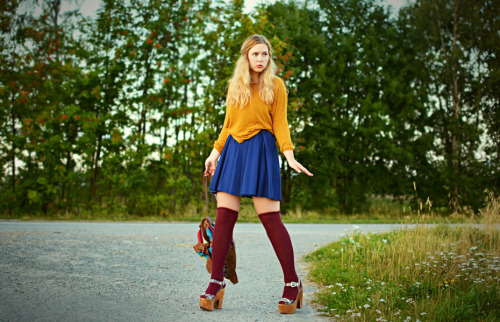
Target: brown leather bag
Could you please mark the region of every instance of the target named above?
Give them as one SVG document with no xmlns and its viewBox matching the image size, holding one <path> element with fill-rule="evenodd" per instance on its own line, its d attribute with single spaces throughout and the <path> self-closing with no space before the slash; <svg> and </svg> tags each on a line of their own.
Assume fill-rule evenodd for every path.
<svg viewBox="0 0 500 322">
<path fill-rule="evenodd" d="M 206 176 L 203 177 L 204 184 L 206 203 L 207 213 L 207 217 L 203 218 L 199 226 L 201 234 L 198 237 L 199 242 L 193 247 L 195 251 L 199 254 L 205 254 L 202 256 L 206 257 L 206 267 L 209 274 L 211 274 L 212 268 L 211 253 L 210 249 L 212 245 L 211 233 L 213 229 L 214 225 L 213 220 L 208 216 L 209 212 L 208 200 L 207 183 Z M 225 268 L 224 277 L 230 280 L 234 284 L 238 283 L 238 280 L 236 272 L 236 255 L 234 239 L 233 241 L 232 239 L 228 255 L 225 262 Z M 205 243 L 202 241 L 206 241 Z"/>
</svg>

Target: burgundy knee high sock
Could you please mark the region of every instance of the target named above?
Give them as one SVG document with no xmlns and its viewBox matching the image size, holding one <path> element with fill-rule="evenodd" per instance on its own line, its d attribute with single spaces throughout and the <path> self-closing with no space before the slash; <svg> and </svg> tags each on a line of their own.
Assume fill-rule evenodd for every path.
<svg viewBox="0 0 500 322">
<path fill-rule="evenodd" d="M 227 208 L 219 207 L 217 210 L 217 214 L 214 231 L 212 245 L 212 269 L 211 278 L 220 281 L 224 280 L 223 272 L 224 266 L 233 236 L 233 229 L 238 217 L 238 212 Z M 221 287 L 219 284 L 214 283 L 210 283 L 205 293 L 215 295 Z"/>
<path fill-rule="evenodd" d="M 296 282 L 299 280 L 295 270 L 293 249 L 290 237 L 288 232 L 281 220 L 280 211 L 272 212 L 261 214 L 260 213 L 259 218 L 263 224 L 267 234 L 270 240 L 281 265 L 283 271 L 285 283 Z M 286 286 L 282 296 L 291 300 L 295 300 L 298 294 L 299 288 Z"/>
</svg>

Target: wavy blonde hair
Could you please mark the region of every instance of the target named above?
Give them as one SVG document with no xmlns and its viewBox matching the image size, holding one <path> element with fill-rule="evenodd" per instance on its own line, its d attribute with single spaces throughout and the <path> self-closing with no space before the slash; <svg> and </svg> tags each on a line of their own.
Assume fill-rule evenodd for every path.
<svg viewBox="0 0 500 322">
<path fill-rule="evenodd" d="M 239 106 L 241 109 L 251 101 L 251 90 L 250 83 L 251 79 L 250 72 L 250 67 L 248 59 L 248 54 L 251 48 L 258 44 L 263 44 L 267 45 L 269 53 L 269 61 L 266 67 L 260 74 L 259 89 L 259 98 L 267 104 L 271 104 L 274 99 L 274 80 L 277 68 L 273 58 L 273 52 L 270 43 L 265 36 L 254 34 L 245 40 L 241 48 L 241 55 L 238 60 L 231 79 L 229 81 L 229 88 L 226 100 L 227 105 Z"/>
</svg>

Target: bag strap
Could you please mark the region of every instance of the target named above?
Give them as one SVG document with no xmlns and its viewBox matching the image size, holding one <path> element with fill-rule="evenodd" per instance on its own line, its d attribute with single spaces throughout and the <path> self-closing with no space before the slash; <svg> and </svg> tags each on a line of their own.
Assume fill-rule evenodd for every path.
<svg viewBox="0 0 500 322">
<path fill-rule="evenodd" d="M 204 189 L 205 194 L 206 206 L 207 216 L 209 216 L 209 204 L 208 199 L 207 182 L 207 176 L 209 176 L 210 175 L 205 175 L 204 173 L 203 177 Z M 210 176 L 211 177 L 211 174 Z"/>
</svg>

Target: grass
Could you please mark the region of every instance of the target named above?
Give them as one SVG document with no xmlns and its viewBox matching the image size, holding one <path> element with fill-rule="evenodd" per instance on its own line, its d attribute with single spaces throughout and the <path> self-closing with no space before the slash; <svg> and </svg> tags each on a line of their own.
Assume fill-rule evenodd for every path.
<svg viewBox="0 0 500 322">
<path fill-rule="evenodd" d="M 461 223 L 472 220 L 470 216 L 452 216 L 442 215 L 435 211 L 427 211 L 426 215 L 419 215 L 406 208 L 397 207 L 386 202 L 380 202 L 375 200 L 372 207 L 365 213 L 348 215 L 335 213 L 324 213 L 316 211 L 302 211 L 299 209 L 287 212 L 282 218 L 285 223 L 335 223 L 339 224 L 344 223 L 354 224 L 359 223 L 414 223 L 418 222 L 431 223 Z M 109 211 L 105 208 L 93 209 L 82 209 L 78 213 L 74 212 L 49 214 L 45 215 L 41 214 L 16 214 L 12 215 L 7 213 L 0 214 L 0 219 L 29 221 L 30 220 L 63 221 L 90 221 L 103 222 L 136 221 L 159 222 L 177 222 L 181 221 L 190 222 L 197 222 L 207 215 L 205 207 L 198 209 L 194 206 L 177 213 L 164 213 L 160 215 L 147 215 L 143 216 L 131 214 L 121 211 Z M 242 223 L 247 222 L 260 222 L 250 199 L 244 198 L 242 201 L 238 221 Z M 215 206 L 212 204 L 210 215 L 215 220 Z"/>
<path fill-rule="evenodd" d="M 288 223 L 327 223 L 346 224 L 369 223 L 375 224 L 382 223 L 459 223 L 468 222 L 476 219 L 471 219 L 465 216 L 461 217 L 441 215 L 429 215 L 424 218 L 414 215 L 407 215 L 361 214 L 343 215 L 345 214 L 326 214 L 315 211 L 310 212 L 292 211 L 282 216 L 283 222 Z M 24 214 L 20 215 L 0 214 L 0 219 L 7 220 L 15 220 L 28 221 L 32 220 L 55 221 L 86 221 L 107 222 L 136 221 L 159 222 L 198 222 L 206 215 L 206 211 L 186 211 L 182 213 L 174 214 L 155 215 L 143 216 L 118 212 L 114 213 L 102 213 L 90 212 L 50 214 L 46 215 L 38 214 Z M 245 223 L 259 222 L 257 214 L 252 206 L 243 204 L 239 212 L 238 222 Z M 215 209 L 213 209 L 209 215 L 215 220 Z"/>
<path fill-rule="evenodd" d="M 432 227 L 418 225 L 414 228 L 405 228 L 385 233 L 354 233 L 341 239 L 306 256 L 306 260 L 310 263 L 309 278 L 321 288 L 315 295 L 315 302 L 321 307 L 321 311 L 335 320 L 353 320 L 385 321 L 402 320 L 439 321 L 457 320 L 462 321 L 498 321 L 500 317 L 500 296 L 499 292 L 500 270 L 500 200 L 491 196 L 489 203 L 481 212 L 478 221 L 481 225 L 439 225 Z"/>
<path fill-rule="evenodd" d="M 410 202 L 411 198 L 407 198 L 395 200 L 393 196 L 384 196 L 372 195 L 368 196 L 369 208 L 362 213 L 345 215 L 331 210 L 325 212 L 311 211 L 304 211 L 297 209 L 289 211 L 281 217 L 284 223 L 324 223 L 347 224 L 368 223 L 372 224 L 393 223 L 409 224 L 416 223 L 448 224 L 453 223 L 477 223 L 479 219 L 470 208 L 459 206 L 458 200 L 454 202 L 455 209 L 461 209 L 461 213 L 448 214 L 446 208 L 434 209 L 428 197 L 425 202 L 419 198 L 416 185 L 414 181 L 415 198 L 413 202 L 413 210 Z M 80 209 L 76 212 L 41 214 L 11 214 L 7 212 L 0 213 L 0 219 L 13 220 L 78 221 L 115 222 L 127 221 L 168 222 L 198 222 L 206 216 L 206 207 L 201 208 L 191 205 L 175 213 L 162 211 L 157 215 L 138 215 L 126 212 L 124 206 L 104 207 L 96 204 L 88 209 Z M 253 201 L 249 198 L 242 198 L 238 221 L 244 223 L 260 222 L 253 206 Z M 210 196 L 211 209 L 210 215 L 214 220 L 216 216 L 215 200 Z M 490 198 L 492 194 L 485 191 Z"/>
<path fill-rule="evenodd" d="M 453 217 L 442 215 L 438 215 L 428 216 L 424 218 L 414 215 L 396 216 L 386 215 L 354 214 L 350 215 L 338 214 L 325 214 L 316 211 L 307 213 L 299 212 L 290 212 L 282 216 L 283 222 L 288 223 L 352 224 L 367 223 L 373 224 L 390 223 L 462 223 L 476 220 L 466 217 Z M 179 214 L 157 215 L 142 216 L 124 213 L 106 213 L 102 214 L 97 212 L 48 214 L 49 215 L 29 214 L 16 215 L 4 214 L 0 214 L 0 220 L 15 220 L 28 221 L 32 220 L 45 221 L 85 221 L 108 222 L 119 222 L 123 221 L 128 222 L 136 221 L 155 222 L 197 222 L 206 216 L 206 211 L 200 212 L 187 212 Z M 242 205 L 237 222 L 244 223 L 255 223 L 259 222 L 258 216 L 253 207 Z M 209 215 L 215 220 L 215 209 Z"/>
</svg>

